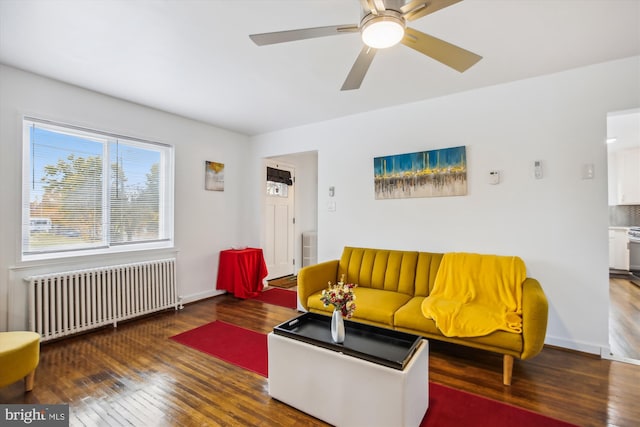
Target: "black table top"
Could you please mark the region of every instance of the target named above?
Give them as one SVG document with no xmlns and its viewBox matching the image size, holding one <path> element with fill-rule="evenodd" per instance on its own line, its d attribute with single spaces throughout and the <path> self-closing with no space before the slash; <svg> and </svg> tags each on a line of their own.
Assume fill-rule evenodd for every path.
<svg viewBox="0 0 640 427">
<path fill-rule="evenodd" d="M 345 320 L 345 341 L 340 344 L 334 342 L 331 337 L 331 317 L 315 313 L 305 313 L 274 327 L 274 333 L 358 358 L 399 370 L 403 370 L 418 346 L 422 338 L 416 335 L 378 327 L 353 321 Z"/>
</svg>

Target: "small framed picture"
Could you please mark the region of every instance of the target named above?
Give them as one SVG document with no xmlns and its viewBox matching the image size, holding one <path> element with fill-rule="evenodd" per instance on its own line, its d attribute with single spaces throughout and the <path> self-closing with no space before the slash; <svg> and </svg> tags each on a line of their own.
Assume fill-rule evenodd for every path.
<svg viewBox="0 0 640 427">
<path fill-rule="evenodd" d="M 224 164 L 216 162 L 209 161 L 205 161 L 205 189 L 211 191 L 224 191 Z"/>
</svg>

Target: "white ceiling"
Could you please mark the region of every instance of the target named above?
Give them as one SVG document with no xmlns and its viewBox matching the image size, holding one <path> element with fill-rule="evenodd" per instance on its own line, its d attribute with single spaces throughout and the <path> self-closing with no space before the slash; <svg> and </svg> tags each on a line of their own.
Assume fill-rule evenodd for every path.
<svg viewBox="0 0 640 427">
<path fill-rule="evenodd" d="M 0 0 L 0 62 L 127 100 L 199 120 L 242 133 L 252 135 L 358 113 L 636 55 L 640 55 L 640 0 L 466 0 L 408 24 L 412 27 L 484 56 L 480 62 L 462 74 L 402 45 L 378 52 L 360 89 L 343 93 L 339 90 L 362 46 L 358 33 L 259 47 L 249 40 L 248 34 L 320 26 L 357 23 L 361 17 L 359 0 L 137 0 Z"/>
</svg>

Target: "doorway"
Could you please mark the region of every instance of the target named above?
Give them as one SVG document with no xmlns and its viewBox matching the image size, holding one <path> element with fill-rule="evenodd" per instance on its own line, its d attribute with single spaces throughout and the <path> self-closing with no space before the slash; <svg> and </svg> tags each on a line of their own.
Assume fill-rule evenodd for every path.
<svg viewBox="0 0 640 427">
<path fill-rule="evenodd" d="M 271 279 L 293 275 L 295 266 L 294 247 L 294 226 L 295 218 L 294 214 L 295 204 L 295 168 L 291 165 L 273 161 L 267 161 L 265 169 L 266 180 L 264 225 L 265 235 L 265 260 L 269 274 L 267 279 Z"/>
<path fill-rule="evenodd" d="M 608 175 L 610 276 L 609 285 L 609 343 L 611 355 L 614 359 L 640 364 L 640 330 L 634 320 L 640 316 L 640 287 L 639 272 L 630 271 L 627 229 L 633 226 L 640 227 L 640 109 L 607 113 L 607 151 Z"/>
<path fill-rule="evenodd" d="M 268 207 L 268 203 L 273 202 L 268 200 L 266 196 L 266 191 L 263 199 L 261 240 L 269 270 L 268 280 L 291 274 L 296 275 L 302 266 L 303 254 L 303 234 L 317 231 L 318 207 L 318 151 L 307 151 L 263 159 L 263 167 L 266 172 L 266 166 L 289 170 L 292 172 L 293 186 L 288 188 L 288 192 L 294 191 L 293 216 L 287 224 L 292 227 L 286 236 L 287 245 L 292 244 L 293 246 L 289 261 L 285 267 L 283 260 L 282 270 L 273 268 L 268 264 L 275 265 L 276 249 L 277 245 L 281 247 L 284 243 L 275 243 L 276 235 L 282 240 L 283 233 L 276 233 L 275 229 L 277 225 L 275 218 L 275 207 Z M 266 173 L 264 174 L 263 182 L 266 189 Z M 290 256 L 286 254 L 283 259 Z M 279 215 L 284 218 L 284 214 Z"/>
</svg>

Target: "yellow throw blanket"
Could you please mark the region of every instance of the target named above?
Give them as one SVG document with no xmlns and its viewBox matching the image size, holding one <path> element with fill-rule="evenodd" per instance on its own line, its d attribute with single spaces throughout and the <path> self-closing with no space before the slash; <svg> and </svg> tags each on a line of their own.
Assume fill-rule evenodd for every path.
<svg viewBox="0 0 640 427">
<path fill-rule="evenodd" d="M 461 253 L 446 253 L 441 262 L 431 294 L 422 303 L 422 313 L 428 318 L 433 319 L 440 330 L 447 337 L 463 337 L 482 336 L 498 330 L 518 333 L 522 333 L 522 284 L 526 277 L 526 266 L 520 257 Z"/>
</svg>

